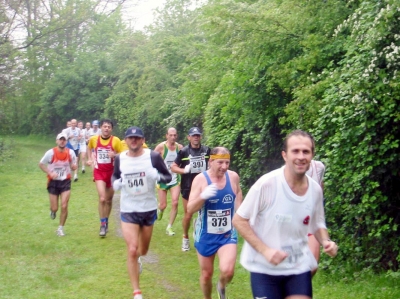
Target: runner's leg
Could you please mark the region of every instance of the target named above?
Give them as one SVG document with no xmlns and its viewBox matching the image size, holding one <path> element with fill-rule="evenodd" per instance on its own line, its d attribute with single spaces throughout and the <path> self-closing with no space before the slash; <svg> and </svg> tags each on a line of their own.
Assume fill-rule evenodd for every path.
<svg viewBox="0 0 400 299">
<path fill-rule="evenodd" d="M 171 208 L 169 221 L 169 225 L 171 225 L 172 226 L 176 218 L 178 212 L 178 208 L 180 191 L 180 185 L 176 185 L 178 186 L 175 186 L 170 189 L 171 199 Z"/>
<path fill-rule="evenodd" d="M 61 193 L 60 197 L 61 199 L 61 207 L 60 222 L 60 226 L 64 226 L 68 215 L 68 204 L 70 196 L 71 191 L 69 190 Z"/>
<path fill-rule="evenodd" d="M 203 293 L 204 299 L 211 299 L 212 289 L 212 281 L 213 271 L 214 271 L 213 267 L 215 256 L 215 254 L 209 257 L 205 257 L 201 255 L 197 252 L 198 259 L 200 267 L 200 286 Z"/>
</svg>

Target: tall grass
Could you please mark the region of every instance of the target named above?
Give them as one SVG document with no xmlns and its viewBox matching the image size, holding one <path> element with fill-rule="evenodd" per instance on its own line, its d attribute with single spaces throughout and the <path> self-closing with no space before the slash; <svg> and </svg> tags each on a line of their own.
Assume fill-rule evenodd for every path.
<svg viewBox="0 0 400 299">
<path fill-rule="evenodd" d="M 57 237 L 55 233 L 59 218 L 51 220 L 49 216 L 49 205 L 45 175 L 37 166 L 40 159 L 47 150 L 54 146 L 55 140 L 32 137 L 14 137 L 12 150 L 7 159 L 0 164 L 0 298 L 131 298 L 132 292 L 126 268 L 126 249 L 119 227 L 118 201 L 114 202 L 115 209 L 111 218 L 110 231 L 106 238 L 102 239 L 98 237 L 99 222 L 97 208 L 97 195 L 90 170 L 85 174 L 79 174 L 79 181 L 72 184 L 72 189 L 65 237 Z M 168 219 L 169 206 L 165 213 L 163 220 L 156 223 L 148 257 L 144 257 L 144 270 L 141 276 L 141 286 L 145 299 L 176 299 L 202 298 L 198 280 L 199 270 L 196 253 L 193 248 L 188 252 L 181 252 L 181 232 L 182 208 L 180 204 L 178 217 L 174 226 L 177 234 L 172 237 L 165 235 L 165 229 Z M 319 271 L 314 279 L 314 298 L 342 299 L 347 298 L 400 298 L 400 292 L 397 275 L 375 275 L 367 271 L 350 275 L 336 269 L 335 273 L 329 274 L 325 271 Z M 235 276 L 227 291 L 230 299 L 238 299 L 251 298 L 248 273 L 237 263 Z M 218 274 L 216 259 L 215 283 Z M 1 137 L 9 143 L 11 138 Z"/>
</svg>

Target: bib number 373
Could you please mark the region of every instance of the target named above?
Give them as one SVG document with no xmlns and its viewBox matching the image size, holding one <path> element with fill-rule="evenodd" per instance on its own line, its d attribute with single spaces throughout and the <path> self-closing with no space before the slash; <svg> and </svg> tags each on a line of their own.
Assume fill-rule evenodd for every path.
<svg viewBox="0 0 400 299">
<path fill-rule="evenodd" d="M 225 210 L 208 210 L 207 215 L 207 232 L 211 234 L 222 234 L 227 232 L 232 229 L 230 228 L 232 227 L 231 222 L 231 212 L 230 208 Z"/>
</svg>

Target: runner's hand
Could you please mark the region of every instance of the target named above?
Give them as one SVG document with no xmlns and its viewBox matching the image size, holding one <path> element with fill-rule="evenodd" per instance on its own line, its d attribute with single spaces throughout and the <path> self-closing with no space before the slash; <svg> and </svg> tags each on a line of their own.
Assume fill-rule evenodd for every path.
<svg viewBox="0 0 400 299">
<path fill-rule="evenodd" d="M 122 178 L 118 179 L 113 182 L 113 189 L 116 191 L 121 190 L 124 184 L 124 182 Z"/>
<path fill-rule="evenodd" d="M 186 174 L 191 172 L 191 165 L 189 162 L 189 164 L 185 166 L 184 171 L 185 175 Z"/>
<path fill-rule="evenodd" d="M 146 174 L 150 179 L 158 181 L 160 180 L 160 175 L 157 170 L 158 169 L 153 168 L 151 169 L 147 172 L 146 173 Z"/>
<path fill-rule="evenodd" d="M 272 248 L 267 248 L 261 252 L 268 262 L 274 265 L 278 265 L 279 264 L 288 257 L 288 254 L 285 252 L 281 250 L 277 250 Z"/>
<path fill-rule="evenodd" d="M 216 195 L 218 190 L 216 184 L 211 184 L 207 186 L 200 195 L 200 198 L 204 200 L 206 200 L 210 198 L 215 196 Z"/>
<path fill-rule="evenodd" d="M 59 175 L 55 172 L 51 172 L 50 171 L 49 176 L 51 179 L 56 179 L 58 176 Z"/>
</svg>

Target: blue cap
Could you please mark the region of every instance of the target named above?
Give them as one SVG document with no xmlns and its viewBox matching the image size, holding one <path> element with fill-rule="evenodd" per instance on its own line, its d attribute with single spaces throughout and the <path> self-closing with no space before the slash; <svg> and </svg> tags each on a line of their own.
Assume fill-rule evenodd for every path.
<svg viewBox="0 0 400 299">
<path fill-rule="evenodd" d="M 127 129 L 125 133 L 125 138 L 131 137 L 135 137 L 144 138 L 144 134 L 141 128 L 137 127 L 131 127 Z"/>
<path fill-rule="evenodd" d="M 194 127 L 190 128 L 190 129 L 188 133 L 189 136 L 198 135 L 202 135 L 202 134 L 201 130 L 197 127 Z"/>
<path fill-rule="evenodd" d="M 94 120 L 92 123 L 92 125 L 100 126 L 99 125 L 99 121 L 98 120 Z"/>
</svg>

